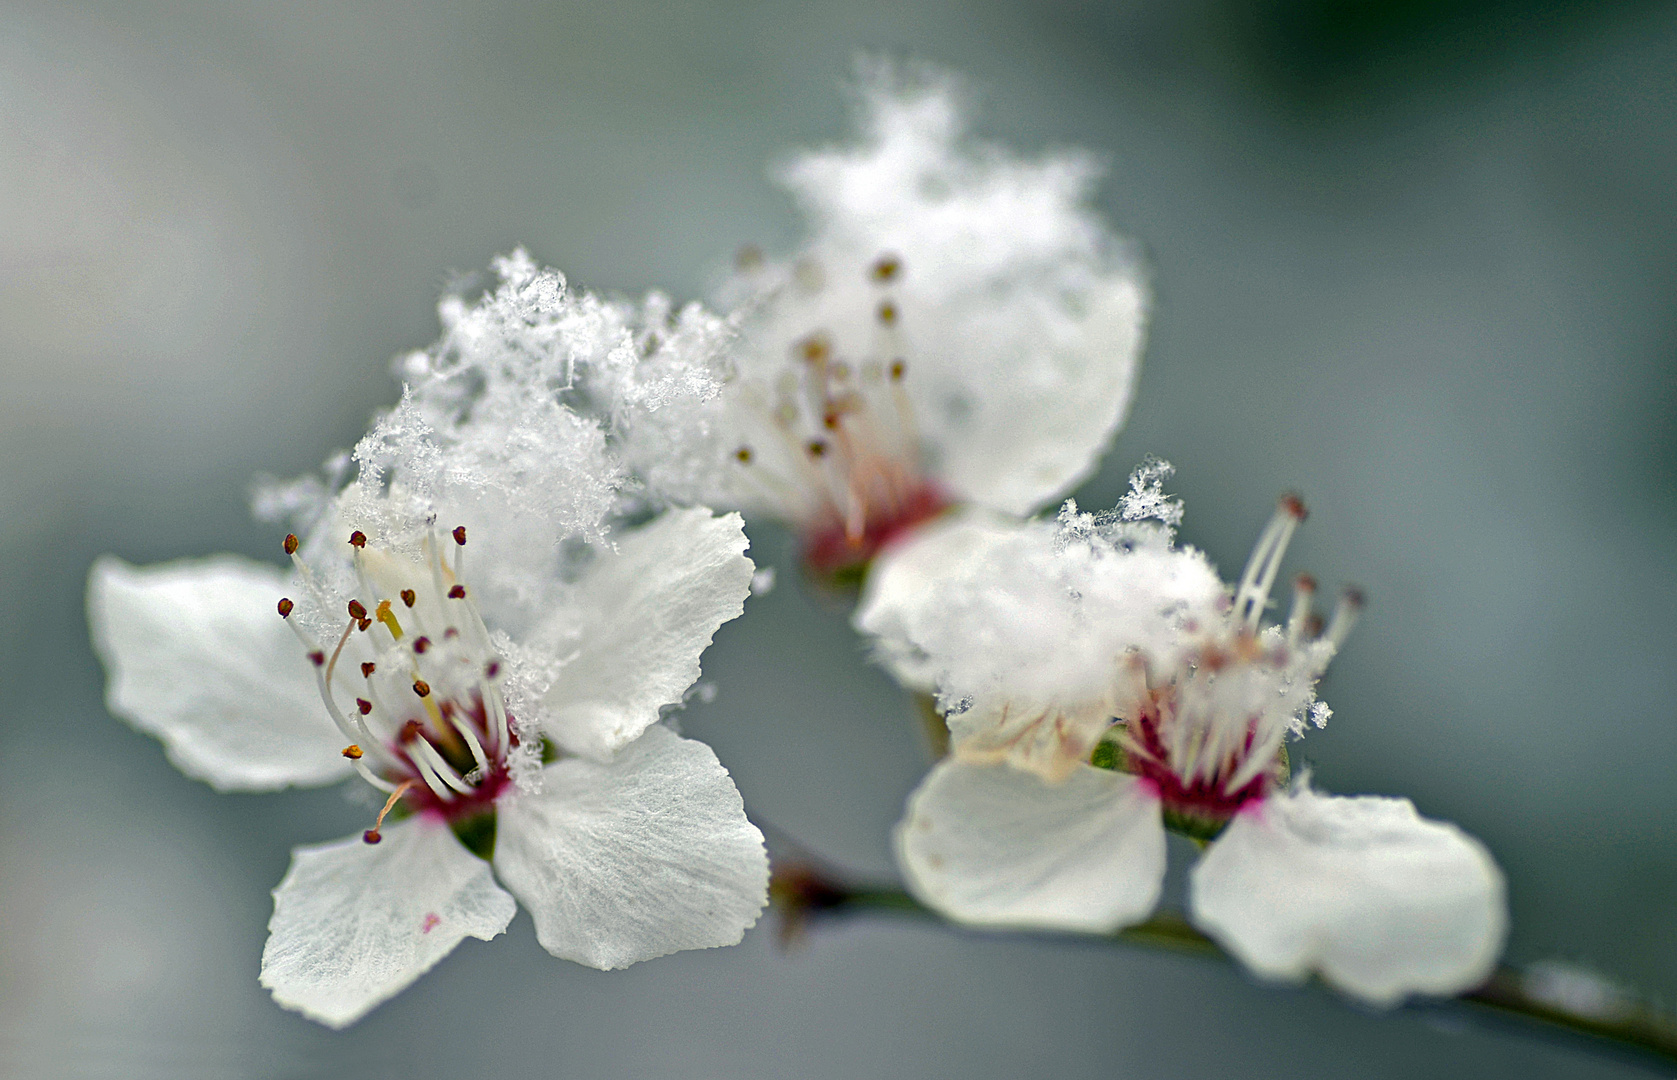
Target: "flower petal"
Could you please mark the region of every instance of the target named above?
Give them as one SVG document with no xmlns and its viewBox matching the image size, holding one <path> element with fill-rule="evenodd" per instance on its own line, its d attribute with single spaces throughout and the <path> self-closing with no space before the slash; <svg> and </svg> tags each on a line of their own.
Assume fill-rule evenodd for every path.
<svg viewBox="0 0 1677 1080">
<path fill-rule="evenodd" d="M 569 630 L 577 635 L 578 651 L 543 699 L 542 726 L 567 750 L 603 760 L 657 722 L 661 707 L 678 703 L 701 674 L 700 657 L 721 624 L 741 615 L 755 567 L 744 554 L 747 544 L 739 514 L 714 516 L 704 508 L 670 510 L 640 529 L 621 535 L 616 552 L 602 551 L 581 582 L 575 610 L 581 621 L 570 620 Z"/>
<path fill-rule="evenodd" d="M 1297 981 L 1314 971 L 1344 992 L 1377 1005 L 1392 1006 L 1411 993 L 1452 994 L 1477 986 L 1490 974 L 1503 945 L 1507 924 L 1503 876 L 1482 844 L 1452 824 L 1421 818 L 1409 799 L 1326 796 L 1304 789 L 1272 797 L 1234 820 L 1192 871 L 1190 898 L 1194 921 L 1261 977 Z"/>
<path fill-rule="evenodd" d="M 875 658 L 908 689 L 929 693 L 935 689 L 943 662 L 927 651 L 926 643 L 936 637 L 934 627 L 947 613 L 948 602 L 944 594 L 949 582 L 961 582 L 977 574 L 994 554 L 1005 550 L 1014 536 L 1007 519 L 982 510 L 960 510 L 919 528 L 879 553 L 867 576 L 864 592 L 851 622 L 859 632 L 873 637 Z"/>
<path fill-rule="evenodd" d="M 94 644 L 108 672 L 107 705 L 111 712 L 164 742 L 170 760 L 187 775 L 206 781 L 219 790 L 272 790 L 291 784 L 320 784 L 343 778 L 351 769 L 340 755 L 343 739 L 321 703 L 313 674 L 299 644 L 274 609 L 287 583 L 280 570 L 235 555 L 136 568 L 110 556 L 97 560 L 88 577 L 88 615 Z"/>
<path fill-rule="evenodd" d="M 568 758 L 543 770 L 541 794 L 520 793 L 502 802 L 494 864 L 502 880 L 531 912 L 541 944 L 552 954 L 606 971 L 677 951 L 737 944 L 767 902 L 768 866 L 761 833 L 747 821 L 739 793 L 709 747 L 655 725 L 606 765 L 582 758 Z"/>
<path fill-rule="evenodd" d="M 915 896 L 954 920 L 975 925 L 1034 927 L 1107 933 L 1145 918 L 1156 905 L 1165 869 L 1165 837 L 1157 799 L 1133 777 L 1084 765 L 1060 784 L 1012 767 L 944 761 L 935 767 L 910 798 L 905 818 L 896 831 L 897 859 Z"/>
<path fill-rule="evenodd" d="M 357 837 L 325 845 L 295 848 L 290 869 L 274 892 L 275 908 L 262 958 L 261 982 L 280 1004 L 333 1028 L 344 1028 L 409 985 L 469 935 L 487 941 L 503 932 L 516 912 L 515 900 L 496 884 L 488 864 L 468 852 L 442 823 L 418 817 L 383 829 L 383 842 L 370 846 Z"/>
</svg>

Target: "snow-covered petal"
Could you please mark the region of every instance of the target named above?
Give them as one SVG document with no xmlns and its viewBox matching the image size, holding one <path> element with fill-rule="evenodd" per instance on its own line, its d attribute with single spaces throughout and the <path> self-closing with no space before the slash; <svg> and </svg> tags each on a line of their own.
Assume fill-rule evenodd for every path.
<svg viewBox="0 0 1677 1080">
<path fill-rule="evenodd" d="M 553 955 L 607 971 L 682 950 L 733 945 L 756 920 L 767 900 L 768 863 L 761 833 L 748 821 L 734 783 L 708 747 L 655 725 L 606 764 L 582 758 L 565 759 L 543 770 L 540 794 L 521 793 L 502 802 L 494 864 L 501 879 L 531 912 L 541 944 Z"/>
<path fill-rule="evenodd" d="M 1084 765 L 1058 785 L 1012 767 L 945 761 L 936 766 L 912 796 L 896 835 L 897 858 L 912 892 L 924 902 L 953 919 L 973 925 L 1032 927 L 1103 933 L 1144 920 L 1156 905 L 1165 869 L 1165 837 L 1157 798 L 1133 777 Z"/>
<path fill-rule="evenodd" d="M 339 753 L 343 740 L 324 708 L 303 649 L 274 609 L 288 581 L 279 569 L 237 556 L 225 555 L 137 568 L 112 557 L 99 558 L 89 574 L 88 615 L 94 644 L 108 672 L 107 704 L 111 712 L 164 742 L 170 760 L 185 773 L 224 791 L 272 790 L 292 784 L 321 784 L 345 777 L 351 769 Z"/>
<path fill-rule="evenodd" d="M 319 846 L 296 848 L 290 869 L 274 893 L 275 906 L 262 959 L 261 982 L 280 1004 L 334 1028 L 343 1028 L 406 987 L 442 959 L 467 936 L 488 940 L 503 932 L 516 912 L 515 900 L 495 883 L 489 865 L 466 850 L 443 823 L 416 817 L 383 829 L 383 842 L 370 846 L 357 837 Z"/>
<path fill-rule="evenodd" d="M 963 580 L 988 559 L 992 551 L 1005 547 L 1013 533 L 1009 519 L 977 509 L 958 511 L 918 529 L 879 553 L 868 574 L 865 589 L 852 621 L 858 631 L 874 639 L 875 656 L 906 688 L 928 693 L 935 689 L 941 666 L 920 643 L 932 636 L 929 623 L 942 617 L 946 608 L 942 593 L 948 582 Z"/>
<path fill-rule="evenodd" d="M 1507 922 L 1503 876 L 1482 844 L 1452 824 L 1421 818 L 1407 798 L 1333 797 L 1302 789 L 1266 799 L 1258 808 L 1238 815 L 1191 872 L 1191 904 L 1194 921 L 1257 974 L 1275 980 L 1300 980 L 1313 971 L 1344 992 L 1381 1006 L 1394 1005 L 1411 993 L 1454 994 L 1479 985 L 1491 973 L 1505 938 Z"/>
<path fill-rule="evenodd" d="M 744 554 L 748 543 L 739 514 L 715 515 L 703 508 L 669 510 L 642 528 L 619 536 L 616 552 L 601 551 L 580 582 L 574 609 L 565 613 L 565 630 L 574 636 L 576 652 L 542 700 L 542 726 L 565 750 L 604 760 L 657 722 L 661 708 L 679 702 L 701 674 L 700 657 L 721 624 L 741 615 L 755 567 Z"/>
</svg>

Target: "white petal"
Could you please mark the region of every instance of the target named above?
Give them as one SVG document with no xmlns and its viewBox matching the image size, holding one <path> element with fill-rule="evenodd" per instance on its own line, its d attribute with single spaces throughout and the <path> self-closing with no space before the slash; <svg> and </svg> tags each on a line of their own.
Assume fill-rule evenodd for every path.
<svg viewBox="0 0 1677 1080">
<path fill-rule="evenodd" d="M 1145 919 L 1157 902 L 1165 868 L 1165 838 L 1158 801 L 1131 776 L 1084 766 L 1058 785 L 1012 767 L 945 761 L 935 767 L 909 800 L 906 816 L 896 831 L 897 857 L 912 892 L 921 900 L 954 920 L 975 925 L 1032 927 L 1107 933 Z"/>
<path fill-rule="evenodd" d="M 357 837 L 330 844 L 294 849 L 291 868 L 274 892 L 275 907 L 262 960 L 261 982 L 280 1004 L 334 1028 L 343 1028 L 403 989 L 437 963 L 467 936 L 488 940 L 503 932 L 516 912 L 515 900 L 495 883 L 489 865 L 466 850 L 443 823 L 417 817 L 383 829 L 383 842 L 370 846 Z"/>
<path fill-rule="evenodd" d="M 543 770 L 541 794 L 520 793 L 502 802 L 494 863 L 502 880 L 531 912 L 541 944 L 552 954 L 607 971 L 677 951 L 736 944 L 766 905 L 768 866 L 761 833 L 747 821 L 738 791 L 709 748 L 655 725 L 606 765 L 582 758 L 566 759 Z"/>
<path fill-rule="evenodd" d="M 287 580 L 278 569 L 234 555 L 136 568 L 110 556 L 97 560 L 89 574 L 88 615 L 94 644 L 108 672 L 107 703 L 111 712 L 163 741 L 171 761 L 184 772 L 221 790 L 272 790 L 291 784 L 319 784 L 342 778 L 351 770 L 340 754 L 344 740 L 326 712 L 304 650 L 275 610 Z"/>
<path fill-rule="evenodd" d="M 969 332 L 1013 364 L 990 373 L 986 393 L 971 395 L 980 403 L 971 419 L 945 427 L 940 457 L 946 482 L 959 497 L 1009 513 L 1031 514 L 1089 477 L 1128 413 L 1145 333 L 1147 290 L 1122 266 L 1091 276 L 1075 313 L 1051 310 L 1058 305 L 1044 297 L 1035 305 L 1014 301 L 1010 326 L 983 327 L 983 313 L 968 322 Z"/>
<path fill-rule="evenodd" d="M 738 513 L 715 517 L 706 509 L 669 510 L 649 524 L 619 537 L 617 553 L 602 551 L 581 582 L 577 602 L 580 619 L 566 628 L 578 635 L 578 651 L 543 700 L 542 724 L 565 749 L 603 760 L 657 722 L 662 707 L 677 703 L 701 675 L 700 657 L 721 624 L 741 615 L 754 570 Z"/>
<path fill-rule="evenodd" d="M 1255 972 L 1270 979 L 1297 981 L 1314 971 L 1343 991 L 1377 1005 L 1393 1005 L 1411 993 L 1454 994 L 1479 985 L 1490 974 L 1503 945 L 1507 926 L 1504 879 L 1484 846 L 1452 824 L 1420 818 L 1409 799 L 1327 796 L 1301 790 L 1268 799 L 1257 809 L 1238 815 L 1191 872 L 1191 905 L 1195 922 Z"/>
<path fill-rule="evenodd" d="M 875 656 L 906 688 L 928 693 L 935 689 L 941 666 L 940 658 L 927 652 L 927 644 L 936 640 L 935 626 L 947 615 L 948 602 L 942 591 L 980 572 L 990 558 L 1012 542 L 1013 531 L 1008 520 L 981 510 L 962 510 L 928 524 L 880 553 L 868 573 L 863 594 L 852 621 L 858 631 L 875 638 Z"/>
</svg>

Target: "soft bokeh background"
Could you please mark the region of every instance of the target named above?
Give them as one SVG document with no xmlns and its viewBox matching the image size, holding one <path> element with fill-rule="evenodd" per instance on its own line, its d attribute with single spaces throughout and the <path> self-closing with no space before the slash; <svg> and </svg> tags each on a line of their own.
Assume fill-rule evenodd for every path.
<svg viewBox="0 0 1677 1080">
<path fill-rule="evenodd" d="M 1641 1076 L 1670 1071 L 1437 1008 L 1369 1015 L 1319 990 L 1264 990 L 1224 965 L 1058 940 L 974 937 L 918 923 L 858 922 L 821 931 L 789 955 L 760 927 L 737 949 L 677 956 L 606 976 L 546 957 L 523 916 L 495 943 L 472 942 L 349 1033 L 333 1034 L 274 1007 L 254 980 L 270 899 L 292 847 L 364 828 L 364 810 L 335 791 L 221 797 L 174 772 L 156 744 L 107 717 L 82 615 L 82 578 L 100 551 L 142 562 L 227 549 L 278 556 L 278 538 L 243 509 L 250 475 L 308 470 L 394 398 L 387 357 L 433 339 L 438 289 L 518 242 L 590 286 L 696 294 L 737 242 L 789 243 L 795 223 L 763 175 L 774 154 L 845 132 L 840 84 L 858 47 L 910 52 L 964 70 L 986 95 L 986 132 L 1024 147 L 1077 143 L 1111 155 L 1104 209 L 1149 252 L 1158 306 L 1136 411 L 1083 505 L 1111 504 L 1133 462 L 1153 452 L 1177 463 L 1189 539 L 1235 570 L 1280 489 L 1302 489 L 1314 509 L 1288 567 L 1365 585 L 1373 603 L 1323 691 L 1337 715 L 1302 751 L 1327 790 L 1403 794 L 1485 838 L 1511 877 L 1515 961 L 1557 956 L 1677 997 L 1677 379 L 1677 9 L 1660 4 L 1486 2 L 853 0 L 843 4 L 437 0 L 407 3 L 6 0 L 0 21 L 0 1070 L 16 1076 L 1163 1077 Z M 889 875 L 888 830 L 926 761 L 903 700 L 864 660 L 841 612 L 808 598 L 787 573 L 705 657 L 719 696 L 684 719 L 732 768 L 754 814 L 858 872 Z M 754 529 L 758 558 L 787 566 L 786 537 Z"/>
</svg>

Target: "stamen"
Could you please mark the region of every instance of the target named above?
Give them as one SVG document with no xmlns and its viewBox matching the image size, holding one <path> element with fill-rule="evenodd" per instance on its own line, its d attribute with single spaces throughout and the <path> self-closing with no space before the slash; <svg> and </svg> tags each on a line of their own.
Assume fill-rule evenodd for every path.
<svg viewBox="0 0 1677 1080">
<path fill-rule="evenodd" d="M 478 774 L 480 778 L 486 778 L 491 770 L 488 758 L 481 743 L 469 724 L 463 721 L 458 715 L 451 713 L 449 719 L 452 725 L 464 739 L 478 767 Z"/>
<path fill-rule="evenodd" d="M 406 791 L 418 785 L 418 781 L 409 779 L 396 786 L 379 813 L 372 828 L 364 832 L 363 837 L 364 842 L 368 844 L 375 844 L 380 842 L 382 838 L 380 829 L 384 820 L 396 803 Z"/>
<path fill-rule="evenodd" d="M 1292 608 L 1287 623 L 1287 643 L 1290 648 L 1296 648 L 1304 639 L 1305 630 L 1312 613 L 1311 608 L 1313 599 L 1317 586 L 1315 579 L 1307 573 L 1301 573 L 1294 579 L 1294 595 Z"/>
<path fill-rule="evenodd" d="M 380 600 L 375 610 L 375 618 L 386 626 L 394 639 L 399 641 L 404 634 L 400 624 L 391 612 L 391 606 L 389 600 Z"/>
<path fill-rule="evenodd" d="M 1354 588 L 1348 588 L 1343 592 L 1322 639 L 1336 652 L 1346 639 L 1354 625 L 1365 602 L 1363 592 Z"/>
<path fill-rule="evenodd" d="M 1297 526 L 1308 515 L 1303 503 L 1297 495 L 1289 493 L 1281 498 L 1276 511 L 1261 534 L 1243 573 L 1235 598 L 1235 613 L 1252 632 L 1257 629 L 1283 555 Z"/>
<path fill-rule="evenodd" d="M 456 792 L 466 795 L 472 794 L 474 789 L 461 778 L 427 739 L 420 737 L 409 744 L 410 753 L 417 750 L 419 757 L 441 781 Z"/>
</svg>

